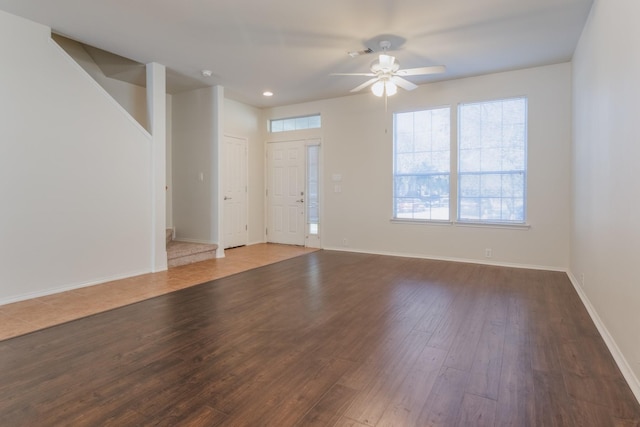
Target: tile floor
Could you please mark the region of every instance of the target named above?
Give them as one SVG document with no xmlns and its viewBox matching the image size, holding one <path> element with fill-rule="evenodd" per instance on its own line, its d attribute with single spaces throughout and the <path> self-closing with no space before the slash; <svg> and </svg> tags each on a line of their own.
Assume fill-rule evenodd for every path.
<svg viewBox="0 0 640 427">
<path fill-rule="evenodd" d="M 166 271 L 133 277 L 28 300 L 0 306 L 0 340 L 11 338 L 51 326 L 112 309 L 226 276 L 315 251 L 316 249 L 274 244 L 258 244 L 226 250 L 225 257 L 173 268 Z"/>
</svg>

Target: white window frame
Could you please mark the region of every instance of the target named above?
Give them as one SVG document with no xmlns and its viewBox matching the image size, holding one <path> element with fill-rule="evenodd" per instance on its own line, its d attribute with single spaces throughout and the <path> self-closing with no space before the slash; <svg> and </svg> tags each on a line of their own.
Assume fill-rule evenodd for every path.
<svg viewBox="0 0 640 427">
<path fill-rule="evenodd" d="M 306 153 L 306 213 L 307 233 L 309 236 L 314 235 L 319 235 L 320 219 L 320 214 L 319 210 L 320 206 L 320 144 L 318 140 L 317 142 L 307 143 L 305 147 Z M 311 215 L 312 209 L 315 205 L 316 214 L 315 218 Z M 315 156 L 315 162 L 311 161 Z M 315 192 L 311 190 L 315 186 Z M 311 154 L 315 151 L 315 155 Z"/>
<path fill-rule="evenodd" d="M 527 172 L 528 100 L 526 96 L 515 97 L 458 104 L 458 117 L 457 121 L 458 131 L 457 164 L 456 169 L 457 181 L 456 219 L 458 223 L 465 224 L 510 225 L 525 225 L 527 218 Z M 464 160 L 461 153 L 464 148 L 462 143 L 464 120 L 462 111 L 466 107 L 472 107 L 487 104 L 505 103 L 519 100 L 524 101 L 524 115 L 522 124 L 522 145 L 522 168 L 516 169 L 500 169 L 483 170 L 482 156 L 483 150 L 514 150 L 514 145 L 504 145 L 504 121 L 499 131 L 500 135 L 500 142 L 494 142 L 493 146 L 480 145 L 476 150 L 480 150 L 480 157 L 478 167 L 473 170 L 464 169 L 461 165 Z M 492 179 L 496 181 L 499 176 L 500 186 L 499 195 L 490 196 L 486 194 L 479 194 L 475 197 L 471 196 L 465 197 L 462 187 L 464 176 L 470 177 L 474 176 L 478 178 L 479 187 L 482 188 L 483 179 Z M 505 177 L 514 177 L 521 176 L 522 183 L 521 196 L 505 196 L 502 184 Z M 507 201 L 515 202 L 521 199 L 522 217 L 511 219 L 501 217 L 505 212 L 503 205 Z M 475 218 L 464 217 L 462 205 L 464 199 L 477 199 L 479 216 Z M 500 218 L 487 214 L 494 217 L 482 218 L 483 212 L 494 211 L 498 210 L 497 204 L 499 204 Z M 478 135 L 480 139 L 484 136 Z"/>
<path fill-rule="evenodd" d="M 394 113 L 393 134 L 393 179 L 392 214 L 391 222 L 398 223 L 422 223 L 438 225 L 438 224 L 468 227 L 491 227 L 521 229 L 529 229 L 527 210 L 528 198 L 527 190 L 528 168 L 527 154 L 528 150 L 528 96 L 515 96 L 502 98 L 462 103 L 458 103 L 456 110 L 447 106 L 441 107 L 433 107 L 398 113 Z M 464 197 L 461 191 L 461 176 L 473 172 L 461 171 L 461 111 L 464 106 L 511 101 L 513 100 L 524 100 L 524 119 L 522 128 L 523 148 L 522 146 L 523 168 L 518 170 L 505 170 L 491 171 L 495 174 L 522 174 L 522 217 L 512 220 L 502 218 L 498 219 L 466 218 L 461 215 L 461 201 Z M 451 167 L 449 171 L 449 220 L 410 218 L 397 217 L 396 200 L 396 114 L 434 110 L 440 108 L 450 108 L 450 142 L 449 146 L 451 163 Z M 457 135 L 452 134 L 451 129 L 457 130 Z M 500 200 L 507 199 L 510 197 L 503 197 L 501 192 Z"/>
<path fill-rule="evenodd" d="M 451 107 L 447 105 L 419 110 L 394 113 L 393 138 L 393 183 L 392 220 L 399 222 L 421 222 L 450 223 L 451 213 L 451 181 L 452 177 L 451 164 Z M 446 170 L 418 171 L 413 172 L 399 171 L 399 130 L 397 125 L 398 115 L 426 113 L 432 113 L 437 111 L 447 112 L 448 127 L 447 144 L 448 157 Z M 402 197 L 397 194 L 400 181 L 408 177 L 421 178 L 427 182 L 432 178 L 445 177 L 448 183 L 448 194 L 444 197 L 439 197 L 437 193 L 432 193 L 435 189 L 430 186 L 420 189 L 420 194 Z M 436 141 L 433 132 L 419 143 L 424 145 L 422 150 L 416 150 L 416 133 L 412 134 L 414 148 L 413 152 L 405 151 L 400 154 L 413 154 L 413 156 L 428 153 L 428 161 L 432 164 L 432 155 L 443 150 L 433 149 Z M 435 211 L 445 212 L 447 217 L 434 217 Z M 442 207 L 442 200 L 447 199 L 446 207 Z M 409 207 L 411 212 L 401 212 Z M 424 149 L 428 145 L 432 149 Z M 430 194 L 423 194 L 423 190 Z M 404 208 L 399 207 L 401 202 Z M 428 119 L 433 119 L 432 114 Z M 406 216 L 410 213 L 411 217 Z M 428 129 L 433 130 L 430 126 Z"/>
</svg>

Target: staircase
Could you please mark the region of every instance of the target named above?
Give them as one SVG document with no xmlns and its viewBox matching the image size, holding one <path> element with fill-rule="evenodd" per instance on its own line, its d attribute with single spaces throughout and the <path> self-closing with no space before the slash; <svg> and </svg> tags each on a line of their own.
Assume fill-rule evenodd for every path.
<svg viewBox="0 0 640 427">
<path fill-rule="evenodd" d="M 214 244 L 202 244 L 177 241 L 173 240 L 173 231 L 170 229 L 166 229 L 166 243 L 168 262 L 168 267 L 171 268 L 216 258 L 216 251 L 218 246 Z"/>
</svg>

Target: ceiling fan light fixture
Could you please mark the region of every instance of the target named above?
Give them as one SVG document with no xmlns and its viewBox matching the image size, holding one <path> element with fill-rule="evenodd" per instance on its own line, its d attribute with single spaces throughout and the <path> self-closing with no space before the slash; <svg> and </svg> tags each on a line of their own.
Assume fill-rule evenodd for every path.
<svg viewBox="0 0 640 427">
<path fill-rule="evenodd" d="M 371 87 L 372 93 L 376 96 L 381 98 L 385 91 L 385 83 L 381 80 L 376 81 Z"/>
<path fill-rule="evenodd" d="M 397 86 L 393 81 L 389 80 L 385 81 L 385 91 L 387 96 L 391 96 L 396 94 L 397 92 Z"/>
<path fill-rule="evenodd" d="M 374 95 L 380 97 L 384 95 L 389 96 L 395 95 L 397 92 L 397 86 L 394 82 L 387 78 L 382 77 L 371 86 L 371 90 Z"/>
<path fill-rule="evenodd" d="M 382 51 L 379 55 L 377 60 L 373 61 L 370 66 L 370 72 L 360 73 L 332 73 L 332 75 L 353 76 L 363 76 L 370 77 L 370 79 L 352 89 L 350 92 L 358 92 L 365 88 L 370 87 L 373 94 L 378 97 L 385 97 L 386 104 L 386 97 L 395 95 L 398 91 L 398 87 L 404 90 L 409 91 L 416 89 L 418 86 L 404 77 L 410 76 L 427 75 L 441 73 L 445 72 L 445 67 L 441 65 L 435 66 L 427 66 L 415 68 L 401 69 L 395 57 L 387 53 L 391 46 L 389 41 L 384 40 L 380 42 L 380 47 Z M 349 52 L 349 55 L 353 57 L 365 53 L 372 53 L 371 48 L 365 51 L 353 52 Z"/>
</svg>

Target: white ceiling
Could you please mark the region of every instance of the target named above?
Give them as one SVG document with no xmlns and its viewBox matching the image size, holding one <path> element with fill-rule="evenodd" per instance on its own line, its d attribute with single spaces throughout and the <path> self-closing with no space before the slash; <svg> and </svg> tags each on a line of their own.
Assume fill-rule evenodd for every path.
<svg viewBox="0 0 640 427">
<path fill-rule="evenodd" d="M 176 81 L 173 91 L 190 87 L 221 84 L 227 96 L 258 107 L 282 105 L 347 95 L 350 89 L 365 81 L 363 77 L 329 76 L 334 72 L 367 72 L 375 54 L 350 58 L 346 52 L 370 47 L 377 50 L 381 39 L 391 40 L 393 53 L 403 68 L 445 64 L 447 72 L 441 75 L 407 78 L 417 84 L 562 62 L 570 60 L 594 0 L 223 0 L 0 0 L 0 9 L 46 25 L 62 35 L 142 63 L 157 62 L 166 65 L 170 72 L 169 80 Z M 200 73 L 202 69 L 212 70 L 213 76 L 205 79 Z M 267 89 L 276 95 L 265 99 L 261 93 Z"/>
</svg>

